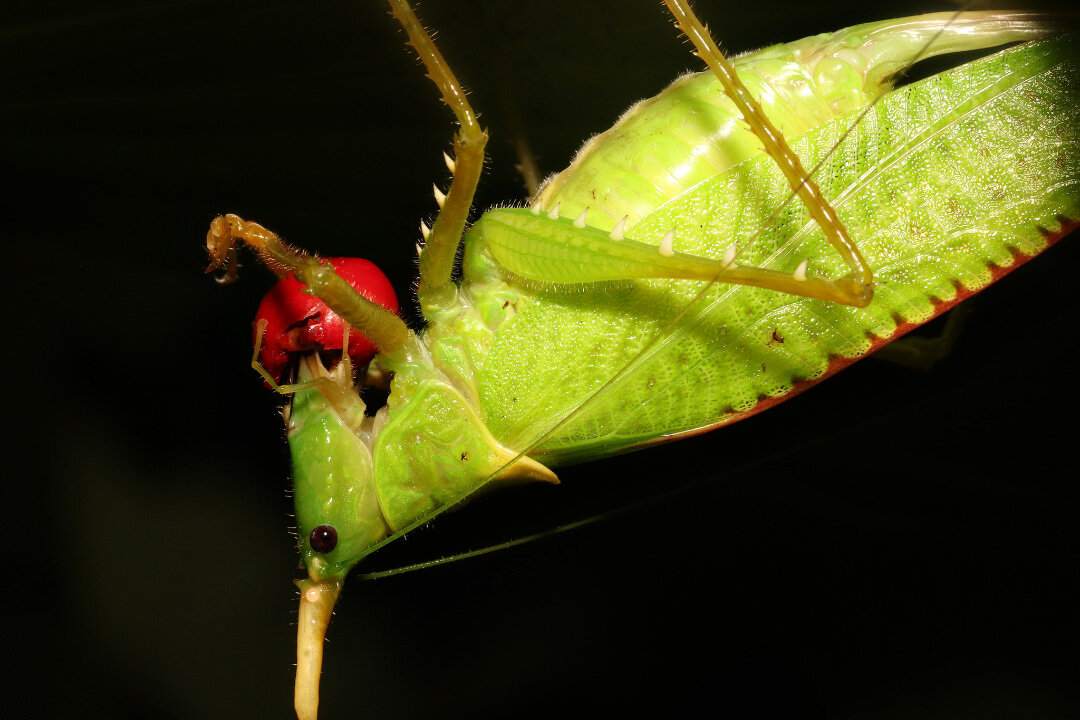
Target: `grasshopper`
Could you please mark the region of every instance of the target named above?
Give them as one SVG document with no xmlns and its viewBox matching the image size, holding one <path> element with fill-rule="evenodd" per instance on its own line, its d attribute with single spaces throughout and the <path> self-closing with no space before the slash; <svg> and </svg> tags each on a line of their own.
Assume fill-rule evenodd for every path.
<svg viewBox="0 0 1080 720">
<path fill-rule="evenodd" d="M 1070 107 L 1076 101 L 1071 39 L 1049 37 L 1042 19 L 1018 13 L 939 14 L 869 24 L 760 51 L 731 64 L 684 0 L 666 0 L 673 19 L 709 70 L 678 79 L 664 92 L 631 108 L 612 129 L 588 141 L 568 168 L 537 189 L 526 207 L 497 208 L 468 223 L 489 137 L 445 60 L 405 0 L 390 0 L 390 7 L 460 126 L 445 162 L 454 179 L 446 192 L 436 186 L 437 220 L 422 227 L 417 298 L 427 325 L 417 332 L 334 264 L 290 247 L 270 230 L 232 214 L 215 219 L 206 238 L 213 268 L 235 277 L 235 242 L 246 242 L 279 277 L 326 304 L 275 324 L 257 322 L 255 366 L 270 386 L 291 398 L 286 414 L 293 465 L 300 552 L 309 577 L 297 582 L 301 592 L 295 708 L 301 720 L 316 718 L 323 637 L 346 575 L 361 559 L 480 491 L 520 481 L 558 482 L 553 469 L 692 435 L 748 418 L 800 392 L 933 318 L 1046 248 L 1080 213 L 1076 186 L 1080 165 Z M 893 77 L 918 58 L 1021 41 L 1028 43 L 890 94 Z M 359 390 L 380 384 L 390 389 L 385 407 L 368 407 Z M 262 351 L 283 346 L 296 353 L 289 366 L 269 366 Z M 360 333 L 378 349 L 378 356 L 349 357 Z M 455 279 L 455 260 L 462 245 L 461 278 Z M 344 322 L 325 326 L 331 312 Z"/>
</svg>

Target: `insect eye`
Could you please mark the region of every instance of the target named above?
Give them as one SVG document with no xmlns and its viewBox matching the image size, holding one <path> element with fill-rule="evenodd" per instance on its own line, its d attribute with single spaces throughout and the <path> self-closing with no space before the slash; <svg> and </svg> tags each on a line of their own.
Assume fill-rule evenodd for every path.
<svg viewBox="0 0 1080 720">
<path fill-rule="evenodd" d="M 313 550 L 319 553 L 328 553 L 334 550 L 337 544 L 338 538 L 338 534 L 334 527 L 327 525 L 320 525 L 313 529 L 309 537 L 309 543 Z"/>
</svg>

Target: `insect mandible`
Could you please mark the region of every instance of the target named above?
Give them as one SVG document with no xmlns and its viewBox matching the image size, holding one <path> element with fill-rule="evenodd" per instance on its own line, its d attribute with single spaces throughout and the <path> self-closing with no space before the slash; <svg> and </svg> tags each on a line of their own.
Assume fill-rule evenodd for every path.
<svg viewBox="0 0 1080 720">
<path fill-rule="evenodd" d="M 1070 88 L 1062 41 L 1046 40 L 889 97 L 862 119 L 858 115 L 886 80 L 930 46 L 936 52 L 1001 44 L 1044 34 L 1041 22 L 1022 16 L 938 16 L 888 23 L 810 40 L 805 50 L 769 49 L 742 63 L 754 96 L 773 94 L 753 133 L 741 122 L 759 115 L 752 104 L 731 110 L 713 75 L 679 81 L 656 101 L 635 106 L 620 123 L 624 136 L 606 134 L 588 144 L 568 171 L 547 183 L 525 207 L 490 211 L 468 229 L 460 284 L 452 280 L 454 261 L 481 173 L 486 136 L 460 88 L 405 1 L 391 0 L 394 11 L 462 126 L 447 165 L 454 178 L 421 250 L 419 301 L 428 325 L 421 334 L 359 295 L 324 263 L 285 245 L 272 233 L 232 215 L 215 220 L 207 237 L 214 267 L 229 266 L 235 240 L 245 240 L 279 276 L 294 275 L 347 321 L 338 348 L 350 346 L 347 333 L 364 332 L 381 350 L 371 367 L 354 366 L 324 338 L 291 344 L 283 336 L 313 329 L 326 318 L 309 309 L 268 339 L 259 324 L 257 346 L 290 346 L 293 364 L 263 375 L 293 399 L 288 413 L 301 551 L 310 578 L 302 581 L 296 707 L 301 719 L 316 715 L 323 635 L 344 577 L 360 559 L 492 482 L 556 479 L 552 468 L 712 429 L 774 405 L 932 317 L 1044 247 L 1077 214 L 1075 146 L 1065 141 Z M 685 3 L 674 0 L 668 6 L 701 55 L 724 77 L 722 57 Z M 354 390 L 354 369 L 361 385 L 391 383 L 387 406 L 371 413 Z M 973 150 L 968 139 L 989 125 L 1015 130 Z M 867 36 L 896 46 L 870 59 L 847 46 L 865 47 Z M 790 73 L 790 52 L 814 54 L 814 71 Z M 1034 119 L 1058 133 L 1035 139 L 1022 122 Z M 805 173 L 819 164 L 823 196 Z M 794 152 L 778 141 L 785 136 L 800 137 Z M 692 153 L 685 135 L 707 138 Z M 817 52 L 830 42 L 846 43 L 838 50 Z M 863 131 L 844 136 L 857 117 Z"/>
</svg>

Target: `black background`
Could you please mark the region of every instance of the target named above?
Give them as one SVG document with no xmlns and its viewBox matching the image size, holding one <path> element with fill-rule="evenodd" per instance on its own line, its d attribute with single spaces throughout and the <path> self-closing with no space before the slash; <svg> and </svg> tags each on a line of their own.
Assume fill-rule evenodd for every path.
<svg viewBox="0 0 1080 720">
<path fill-rule="evenodd" d="M 290 717 L 297 563 L 289 532 L 288 461 L 274 399 L 248 368 L 251 315 L 271 276 L 249 259 L 239 282 L 223 289 L 203 275 L 203 235 L 214 214 L 236 211 L 326 255 L 357 254 L 376 260 L 399 286 L 410 322 L 419 326 L 410 295 L 418 220 L 434 215 L 431 182 L 445 186 L 452 125 L 394 23 L 379 2 L 9 2 L 0 35 L 2 161 L 10 187 L 0 197 L 7 287 L 8 432 L 8 657 L 21 667 L 6 695 L 20 717 Z M 485 497 L 373 557 L 372 567 L 394 567 L 542 531 L 613 510 L 616 516 L 505 552 L 374 582 L 350 581 L 330 629 L 322 717 L 526 716 L 567 712 L 682 711 L 700 703 L 721 716 L 819 718 L 1074 718 L 1079 634 L 1071 585 L 1075 572 L 1076 243 L 1069 239 L 983 294 L 954 354 L 928 374 L 869 360 L 765 415 L 711 435 L 561 471 L 562 487 L 530 487 Z M 587 135 L 606 128 L 625 107 L 696 65 L 655 2 L 434 2 L 418 8 L 493 134 L 478 207 L 523 197 L 507 138 L 519 121 L 545 170 L 560 169 Z M 754 5 L 699 1 L 699 10 L 728 49 L 739 51 L 865 21 L 944 7 L 914 3 Z"/>
</svg>

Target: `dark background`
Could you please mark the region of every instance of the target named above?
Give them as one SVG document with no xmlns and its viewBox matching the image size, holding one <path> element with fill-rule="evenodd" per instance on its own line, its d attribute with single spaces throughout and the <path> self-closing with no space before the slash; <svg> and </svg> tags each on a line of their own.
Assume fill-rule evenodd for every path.
<svg viewBox="0 0 1080 720">
<path fill-rule="evenodd" d="M 202 274 L 204 233 L 214 214 L 236 211 L 324 254 L 361 254 L 381 264 L 408 305 L 418 220 L 432 217 L 431 182 L 447 182 L 440 151 L 450 148 L 451 122 L 381 2 L 8 2 L 0 32 L 0 157 L 10 185 L 0 198 L 7 287 L 9 463 L 7 656 L 21 667 L 6 693 L 12 717 L 290 717 L 297 562 L 289 531 L 288 462 L 275 399 L 248 367 L 251 316 L 271 277 L 248 258 L 239 282 L 223 289 Z M 721 716 L 819 718 L 1075 718 L 1077 651 L 1075 576 L 1076 242 L 1072 238 L 983 294 L 954 354 L 928 374 L 869 360 L 765 415 L 710 435 L 559 472 L 564 485 L 507 491 L 475 502 L 372 558 L 372 568 L 395 567 L 535 533 L 613 510 L 615 517 L 504 552 L 390 579 L 349 582 L 329 633 L 322 717 L 490 717 L 660 710 L 681 713 L 699 702 Z M 581 141 L 695 63 L 655 2 L 429 2 L 418 8 L 493 134 L 478 207 L 523 198 L 507 140 L 519 122 L 547 172 L 564 166 Z M 728 49 L 739 51 L 861 22 L 949 6 L 901 2 L 750 5 L 699 0 L 699 9 Z"/>
</svg>

